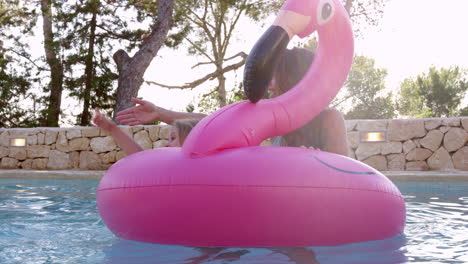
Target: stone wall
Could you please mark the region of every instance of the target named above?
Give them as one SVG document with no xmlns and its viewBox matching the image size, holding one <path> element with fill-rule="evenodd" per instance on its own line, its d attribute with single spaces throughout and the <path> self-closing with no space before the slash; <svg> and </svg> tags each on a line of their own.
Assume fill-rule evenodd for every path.
<svg viewBox="0 0 468 264">
<path fill-rule="evenodd" d="M 349 156 L 368 164 L 381 171 L 392 170 L 468 170 L 468 117 L 443 118 L 396 120 L 352 120 L 346 121 L 348 139 L 350 146 Z M 108 134 L 95 127 L 75 127 L 71 128 L 0 129 L 0 169 L 64 170 L 69 169 L 98 170 L 106 169 L 119 159 L 125 157 L 125 153 L 119 148 Z M 167 145 L 170 132 L 170 126 L 157 125 L 153 126 L 120 127 L 131 136 L 145 149 L 159 148 Z M 382 143 L 360 143 L 359 134 L 365 131 L 387 131 L 387 141 Z M 27 147 L 9 147 L 11 137 L 27 137 Z"/>
<path fill-rule="evenodd" d="M 102 170 L 106 169 L 116 161 L 126 156 L 125 152 L 120 149 L 113 140 L 106 132 L 94 127 L 74 127 L 72 128 L 44 128 L 22 129 L 0 129 L 0 156 L 1 160 L 0 165 L 0 169 L 13 169 L 54 170 L 74 169 L 93 170 Z M 123 126 L 120 128 L 127 134 L 134 138 L 137 143 L 145 149 L 149 149 L 163 147 L 167 145 L 170 132 L 170 126 L 161 126 L 137 126 L 133 127 Z M 10 137 L 23 137 L 27 138 L 27 147 L 9 147 Z"/>
<path fill-rule="evenodd" d="M 378 120 L 353 120 L 347 121 L 348 140 L 350 147 L 349 156 L 368 164 L 373 167 L 381 171 L 394 170 L 408 170 L 412 171 L 429 170 L 463 170 L 468 171 L 468 117 L 458 117 L 454 118 L 445 118 Z M 359 133 L 364 131 L 386 131 L 387 135 L 387 141 L 382 143 L 360 143 L 359 138 Z"/>
</svg>

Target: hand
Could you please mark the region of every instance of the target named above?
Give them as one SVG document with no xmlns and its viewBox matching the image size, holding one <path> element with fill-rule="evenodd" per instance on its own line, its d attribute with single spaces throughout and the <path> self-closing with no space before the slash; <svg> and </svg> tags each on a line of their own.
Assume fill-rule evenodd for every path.
<svg viewBox="0 0 468 264">
<path fill-rule="evenodd" d="M 159 119 L 159 108 L 155 105 L 147 101 L 135 98 L 131 98 L 132 102 L 134 102 L 139 105 L 121 111 L 116 114 L 116 120 L 123 124 L 127 124 L 131 126 L 145 124 Z"/>
<path fill-rule="evenodd" d="M 91 122 L 96 126 L 104 130 L 105 131 L 109 132 L 117 126 L 114 122 L 105 116 L 97 109 L 95 109 L 93 113 Z"/>
</svg>

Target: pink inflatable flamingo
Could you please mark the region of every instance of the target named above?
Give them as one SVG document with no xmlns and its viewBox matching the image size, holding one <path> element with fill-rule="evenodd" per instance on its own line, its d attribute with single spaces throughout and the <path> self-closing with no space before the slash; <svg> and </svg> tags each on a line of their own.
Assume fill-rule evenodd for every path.
<svg viewBox="0 0 468 264">
<path fill-rule="evenodd" d="M 286 133 L 304 125 L 328 105 L 345 81 L 353 56 L 353 38 L 348 16 L 338 0 L 288 0 L 283 6 L 275 26 L 268 30 L 255 46 L 246 65 L 246 92 L 251 102 L 246 101 L 227 106 L 201 121 L 185 141 L 183 148 L 172 148 L 149 150 L 129 156 L 113 165 L 102 179 L 97 192 L 98 207 L 102 218 L 111 231 L 121 238 L 153 243 L 191 246 L 254 247 L 332 246 L 363 241 L 389 238 L 403 231 L 405 219 L 405 204 L 400 192 L 386 177 L 363 163 L 339 155 L 309 149 L 284 147 L 257 147 L 264 139 Z M 315 31 L 319 33 L 319 46 L 314 61 L 302 81 L 288 93 L 274 99 L 258 101 L 262 96 L 271 75 L 267 64 L 275 65 L 275 57 L 268 50 L 281 51 L 289 40 L 287 34 L 292 32 L 305 37 Z"/>
</svg>

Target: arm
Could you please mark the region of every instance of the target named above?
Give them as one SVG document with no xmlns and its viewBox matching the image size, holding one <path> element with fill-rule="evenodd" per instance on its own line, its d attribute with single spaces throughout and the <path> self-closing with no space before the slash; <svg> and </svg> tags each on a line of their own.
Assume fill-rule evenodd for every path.
<svg viewBox="0 0 468 264">
<path fill-rule="evenodd" d="M 98 110 L 95 110 L 93 114 L 92 121 L 96 126 L 110 133 L 112 137 L 121 148 L 129 155 L 143 150 L 131 137 L 126 134 L 113 122 L 100 113 Z"/>
<path fill-rule="evenodd" d="M 155 105 L 147 101 L 138 99 L 136 98 L 132 98 L 132 101 L 138 105 L 117 113 L 115 119 L 123 124 L 127 124 L 131 126 L 143 124 L 155 121 L 161 121 L 168 124 L 172 124 L 175 120 L 180 119 L 201 119 L 205 117 L 205 114 L 184 112 L 178 112 L 169 110 Z"/>
</svg>

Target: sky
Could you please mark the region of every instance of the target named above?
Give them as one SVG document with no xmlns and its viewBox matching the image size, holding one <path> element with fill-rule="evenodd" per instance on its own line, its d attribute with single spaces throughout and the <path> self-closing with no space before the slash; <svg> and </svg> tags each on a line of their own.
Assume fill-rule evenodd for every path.
<svg viewBox="0 0 468 264">
<path fill-rule="evenodd" d="M 468 25 L 468 0 L 388 0 L 384 12 L 383 17 L 378 27 L 368 29 L 362 38 L 355 40 L 355 54 L 375 58 L 377 67 L 386 68 L 388 72 L 386 83 L 388 89 L 397 92 L 400 82 L 409 77 L 413 77 L 428 70 L 430 66 L 443 67 L 457 65 L 468 69 L 468 35 L 465 30 Z M 177 50 L 161 49 L 144 76 L 146 80 L 172 85 L 179 85 L 202 77 L 213 69 L 208 66 L 191 69 L 194 64 L 205 60 L 187 55 L 185 48 Z M 182 111 L 189 103 L 198 101 L 198 95 L 206 92 L 217 84 L 213 82 L 193 90 L 169 90 L 154 86 L 143 85 L 138 95 L 158 105 L 169 109 Z M 248 53 L 258 38 L 269 26 L 273 18 L 269 18 L 261 25 L 254 25 L 245 21 L 240 21 L 238 39 L 233 40 L 229 56 L 241 51 Z M 243 67 L 237 71 L 237 81 L 242 81 Z M 233 86 L 234 74 L 228 77 L 228 85 Z"/>
</svg>

